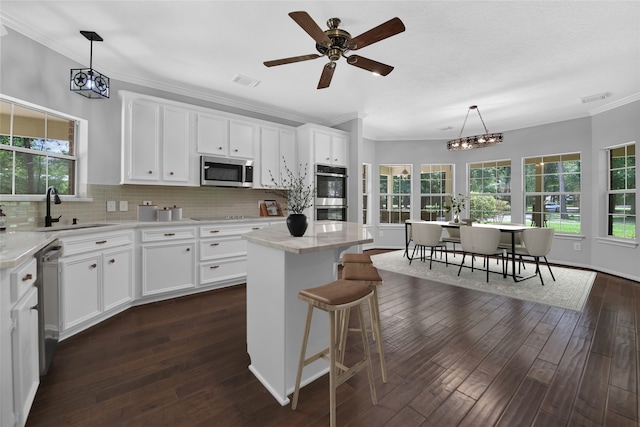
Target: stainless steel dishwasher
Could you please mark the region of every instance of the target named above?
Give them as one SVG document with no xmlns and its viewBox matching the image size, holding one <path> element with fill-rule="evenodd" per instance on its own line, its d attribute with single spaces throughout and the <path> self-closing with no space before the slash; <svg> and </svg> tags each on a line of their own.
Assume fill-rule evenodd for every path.
<svg viewBox="0 0 640 427">
<path fill-rule="evenodd" d="M 63 251 L 56 241 L 48 245 L 36 254 L 37 266 L 38 270 L 37 275 L 36 286 L 38 291 L 39 349 L 40 375 L 46 375 L 59 342 L 60 324 L 60 317 L 58 259 Z"/>
</svg>

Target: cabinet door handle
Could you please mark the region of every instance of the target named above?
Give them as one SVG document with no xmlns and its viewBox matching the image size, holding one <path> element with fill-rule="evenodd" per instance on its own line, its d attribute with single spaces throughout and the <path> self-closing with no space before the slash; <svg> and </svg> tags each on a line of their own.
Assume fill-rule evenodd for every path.
<svg viewBox="0 0 640 427">
<path fill-rule="evenodd" d="M 223 150 L 223 147 L 221 146 L 218 147 L 219 150 Z"/>
<path fill-rule="evenodd" d="M 234 149 L 234 152 L 238 152 L 238 149 Z"/>
<path fill-rule="evenodd" d="M 216 266 L 211 266 L 208 268 L 212 269 L 216 269 L 219 268 L 219 265 L 214 265 Z"/>
<path fill-rule="evenodd" d="M 113 259 L 109 260 L 110 265 L 111 264 L 114 264 L 115 263 L 115 259 Z"/>
<path fill-rule="evenodd" d="M 164 233 L 164 236 L 168 237 L 173 236 L 176 234 L 174 233 Z"/>
<path fill-rule="evenodd" d="M 259 227 L 252 227 L 252 230 L 258 230 L 261 228 Z"/>
<path fill-rule="evenodd" d="M 219 246 L 219 243 L 211 243 L 210 246 Z"/>
<path fill-rule="evenodd" d="M 218 233 L 221 231 L 217 230 L 210 230 L 210 233 Z"/>
<path fill-rule="evenodd" d="M 170 172 L 169 175 L 172 175 L 170 176 L 174 175 L 174 172 Z"/>
<path fill-rule="evenodd" d="M 29 273 L 30 274 L 26 274 L 22 279 L 22 281 L 27 281 L 32 280 L 33 276 L 33 275 Z"/>
<path fill-rule="evenodd" d="M 96 241 L 96 244 L 103 244 L 107 243 L 107 240 L 104 240 L 100 241 Z"/>
<path fill-rule="evenodd" d="M 189 252 L 190 250 L 190 248 L 186 248 L 186 251 Z"/>
<path fill-rule="evenodd" d="M 91 264 L 90 267 L 91 268 L 97 268 L 97 264 L 93 263 L 95 264 Z"/>
<path fill-rule="evenodd" d="M 148 174 L 152 174 L 154 172 L 150 170 L 149 169 Z"/>
<path fill-rule="evenodd" d="M 329 161 L 330 159 L 328 156 L 325 160 Z"/>
</svg>

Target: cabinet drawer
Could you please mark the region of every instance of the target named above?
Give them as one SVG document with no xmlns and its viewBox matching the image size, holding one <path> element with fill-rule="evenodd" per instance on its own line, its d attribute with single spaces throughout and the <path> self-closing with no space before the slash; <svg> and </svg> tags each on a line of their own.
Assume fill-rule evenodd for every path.
<svg viewBox="0 0 640 427">
<path fill-rule="evenodd" d="M 17 302 L 35 283 L 37 275 L 37 270 L 36 259 L 33 258 L 15 269 L 11 274 L 11 303 Z"/>
<path fill-rule="evenodd" d="M 163 228 L 159 229 L 141 230 L 141 242 L 151 242 L 170 241 L 184 239 L 195 239 L 196 235 L 196 228 Z"/>
<path fill-rule="evenodd" d="M 61 245 L 63 249 L 63 256 L 70 256 L 98 250 L 133 244 L 133 231 L 117 232 L 77 236 L 59 239 Z"/>
<path fill-rule="evenodd" d="M 241 278 L 245 278 L 247 273 L 246 257 L 214 262 L 210 262 L 201 264 L 200 269 L 200 284 L 204 285 L 219 281 Z"/>
<path fill-rule="evenodd" d="M 262 228 L 269 224 L 265 223 L 252 223 L 250 224 L 218 225 L 208 225 L 199 227 L 199 234 L 201 238 L 225 236 L 239 235 Z"/>
<path fill-rule="evenodd" d="M 200 254 L 201 260 L 208 260 L 229 257 L 246 255 L 247 246 L 246 241 L 239 236 L 232 236 L 228 237 L 224 237 L 217 239 L 200 240 Z"/>
</svg>

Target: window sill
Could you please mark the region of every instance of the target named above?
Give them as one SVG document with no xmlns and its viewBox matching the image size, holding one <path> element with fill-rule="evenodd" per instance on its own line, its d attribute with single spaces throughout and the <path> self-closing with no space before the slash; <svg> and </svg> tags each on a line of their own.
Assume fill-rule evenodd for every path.
<svg viewBox="0 0 640 427">
<path fill-rule="evenodd" d="M 638 246 L 638 242 L 633 240 L 627 239 L 623 239 L 608 237 L 597 237 L 596 240 L 597 242 L 602 244 L 615 246 L 629 248 L 634 249 Z"/>
<path fill-rule="evenodd" d="M 584 235 L 577 234 L 559 233 L 555 233 L 554 239 L 555 238 L 561 240 L 567 240 L 580 241 L 585 239 Z"/>
</svg>

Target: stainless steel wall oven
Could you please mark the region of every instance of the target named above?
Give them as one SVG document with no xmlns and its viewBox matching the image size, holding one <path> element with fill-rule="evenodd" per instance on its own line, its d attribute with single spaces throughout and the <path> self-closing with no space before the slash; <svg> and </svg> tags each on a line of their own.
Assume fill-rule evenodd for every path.
<svg viewBox="0 0 640 427">
<path fill-rule="evenodd" d="M 316 195 L 315 200 L 315 216 L 316 220 L 328 220 L 347 221 L 347 169 L 343 167 L 330 166 L 317 164 L 315 172 Z"/>
</svg>

